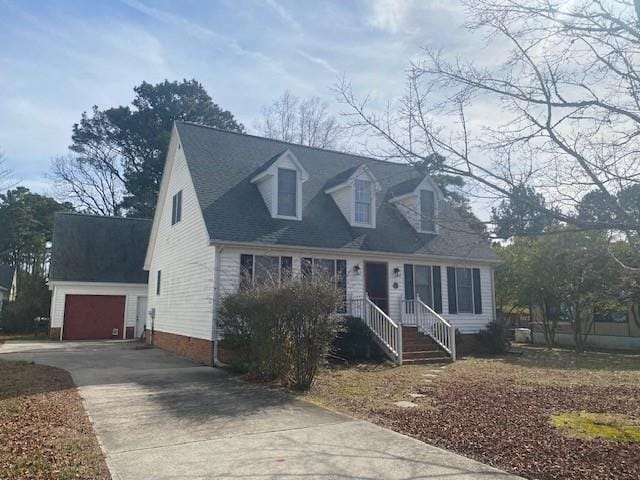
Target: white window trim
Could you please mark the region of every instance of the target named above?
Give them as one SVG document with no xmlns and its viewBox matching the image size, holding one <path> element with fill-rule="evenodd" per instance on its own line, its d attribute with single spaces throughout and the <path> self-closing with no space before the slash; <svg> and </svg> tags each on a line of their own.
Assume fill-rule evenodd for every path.
<svg viewBox="0 0 640 480">
<path fill-rule="evenodd" d="M 475 314 L 475 296 L 473 276 L 473 267 L 454 267 L 456 271 L 455 279 L 456 299 L 456 314 Z M 465 312 L 460 311 L 460 307 L 458 287 L 458 270 L 460 269 L 470 270 L 471 276 L 471 311 L 463 311 Z"/>
<path fill-rule="evenodd" d="M 413 266 L 412 271 L 412 280 L 414 300 L 417 296 L 415 277 L 415 267 L 429 267 L 430 273 L 430 281 L 432 299 L 432 303 L 435 303 L 435 295 L 434 272 L 434 266 L 440 266 L 442 272 L 442 266 L 433 263 L 429 264 L 423 263 L 414 263 L 404 262 Z M 420 300 L 424 302 L 425 298 Z M 441 285 L 442 283 L 442 279 L 440 279 Z M 433 305 L 430 307 L 433 308 Z"/>
<path fill-rule="evenodd" d="M 429 188 L 419 188 L 417 191 L 417 201 L 419 214 L 418 221 L 418 231 L 423 233 L 439 234 L 439 227 L 437 221 L 438 216 L 439 212 L 439 199 L 438 192 L 433 189 Z M 422 211 L 421 192 L 423 191 L 429 191 L 433 192 L 434 204 L 434 217 L 433 215 L 434 230 L 422 230 Z"/>
<path fill-rule="evenodd" d="M 370 214 L 371 223 L 364 223 L 356 221 L 356 187 L 355 185 L 357 178 L 351 182 L 351 201 L 353 207 L 351 213 L 351 224 L 354 226 L 366 228 L 375 228 L 376 224 L 376 205 L 375 184 L 373 180 L 368 180 L 370 184 L 371 203 L 370 206 L 371 209 Z"/>
<path fill-rule="evenodd" d="M 282 258 L 287 257 L 291 259 L 292 263 L 292 276 L 293 274 L 293 268 L 294 256 L 290 255 L 283 254 L 273 255 L 265 253 L 264 254 L 248 253 L 240 253 L 240 258 L 244 255 L 248 255 L 252 256 L 252 262 L 251 283 L 253 287 L 255 283 L 256 267 L 256 257 L 274 257 L 278 258 L 278 280 L 282 279 Z M 240 260 L 239 283 L 239 287 L 240 287 L 242 276 L 242 265 Z"/>
<path fill-rule="evenodd" d="M 276 166 L 275 173 L 273 177 L 274 187 L 272 191 L 273 218 L 291 220 L 301 220 L 302 204 L 302 184 L 301 173 L 297 168 L 293 169 L 285 167 Z M 279 180 L 278 181 L 279 169 L 296 170 L 296 215 L 294 216 L 282 215 L 278 214 Z"/>
<path fill-rule="evenodd" d="M 289 149 L 279 155 L 275 162 L 265 170 L 254 177 L 249 181 L 257 186 L 261 183 L 267 181 L 272 182 L 271 194 L 270 198 L 264 198 L 265 203 L 268 203 L 267 207 L 271 213 L 271 217 L 276 219 L 295 220 L 301 221 L 302 217 L 302 184 L 307 181 L 309 176 L 306 170 L 302 166 L 295 156 Z M 281 165 L 284 160 L 289 160 L 294 166 L 293 170 L 297 170 L 296 195 L 296 215 L 292 216 L 278 215 L 278 169 L 283 168 L 292 169 L 290 166 Z"/>
</svg>

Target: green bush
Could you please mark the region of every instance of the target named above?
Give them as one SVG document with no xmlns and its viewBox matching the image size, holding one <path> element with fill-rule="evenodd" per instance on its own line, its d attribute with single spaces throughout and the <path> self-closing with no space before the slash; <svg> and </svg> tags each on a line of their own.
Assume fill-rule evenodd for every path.
<svg viewBox="0 0 640 480">
<path fill-rule="evenodd" d="M 39 317 L 48 317 L 50 310 L 51 294 L 44 279 L 28 274 L 20 273 L 17 282 L 17 294 L 15 302 L 7 302 L 3 304 L 2 314 L 0 318 L 0 329 L 5 333 L 29 333 L 35 330 L 34 318 Z"/>
<path fill-rule="evenodd" d="M 487 325 L 487 327 L 479 331 L 478 336 L 484 351 L 490 354 L 504 354 L 510 349 L 510 342 L 508 338 L 508 331 L 504 323 L 494 320 Z"/>
<path fill-rule="evenodd" d="M 381 361 L 385 358 L 383 353 L 373 338 L 371 331 L 360 318 L 348 316 L 343 319 L 336 336 L 332 344 L 332 353 L 339 357 L 350 361 L 365 360 Z"/>
<path fill-rule="evenodd" d="M 324 359 L 335 336 L 339 318 L 335 313 L 342 300 L 341 294 L 332 283 L 321 279 L 310 281 L 293 279 L 280 283 L 271 283 L 242 291 L 224 298 L 221 305 L 220 316 L 224 339 L 220 345 L 234 351 L 233 367 L 269 379 L 279 379 L 285 384 L 297 390 L 306 390 L 311 387 L 319 366 Z"/>
</svg>

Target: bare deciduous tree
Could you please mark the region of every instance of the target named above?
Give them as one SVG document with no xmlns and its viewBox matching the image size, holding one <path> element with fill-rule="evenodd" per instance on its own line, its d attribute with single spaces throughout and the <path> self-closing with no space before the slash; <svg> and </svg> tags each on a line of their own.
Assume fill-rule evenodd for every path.
<svg viewBox="0 0 640 480">
<path fill-rule="evenodd" d="M 285 91 L 282 96 L 263 109 L 262 120 L 257 123 L 256 127 L 260 134 L 269 138 L 321 148 L 338 148 L 345 135 L 345 130 L 335 117 L 329 113 L 327 103 L 322 101 L 319 97 L 314 97 L 304 100 L 294 95 L 290 91 Z"/>
<path fill-rule="evenodd" d="M 118 216 L 122 214 L 122 200 L 125 192 L 124 179 L 119 168 L 116 154 L 101 154 L 90 158 L 79 155 L 72 155 L 57 157 L 52 162 L 52 168 L 50 176 L 56 183 L 56 187 L 60 196 L 70 201 L 82 210 L 99 215 Z"/>
<path fill-rule="evenodd" d="M 640 25 L 635 3 L 625 0 L 580 0 L 570 3 L 553 0 L 475 0 L 467 2 L 468 29 L 485 35 L 486 47 L 473 58 L 448 58 L 439 51 L 425 48 L 422 59 L 410 64 L 407 91 L 396 105 L 381 113 L 373 111 L 367 97 L 357 98 L 347 80 L 337 86 L 340 99 L 349 106 L 352 125 L 375 135 L 378 156 L 425 163 L 434 152 L 448 158 L 440 168 L 443 173 L 463 176 L 475 183 L 476 187 L 499 198 L 511 198 L 518 186 L 527 185 L 544 194 L 548 202 L 530 206 L 555 219 L 582 228 L 623 232 L 638 246 L 640 219 L 620 198 L 620 193 L 632 191 L 640 182 L 640 69 Z M 596 191 L 610 215 L 605 218 L 587 219 L 574 215 L 583 195 Z"/>
<path fill-rule="evenodd" d="M 6 164 L 6 160 L 3 153 L 0 151 L 0 192 L 1 192 L 7 189 L 11 186 L 12 172 L 10 168 Z"/>
</svg>

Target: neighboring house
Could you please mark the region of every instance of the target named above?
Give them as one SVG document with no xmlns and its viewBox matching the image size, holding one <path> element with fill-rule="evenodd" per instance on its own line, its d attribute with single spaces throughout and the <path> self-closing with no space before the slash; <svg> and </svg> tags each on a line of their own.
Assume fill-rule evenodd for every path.
<svg viewBox="0 0 640 480">
<path fill-rule="evenodd" d="M 640 350 L 640 305 L 617 304 L 613 303 L 605 310 L 598 310 L 587 313 L 589 317 L 590 332 L 585 345 L 592 347 L 609 349 L 632 350 Z M 556 320 L 557 324 L 555 338 L 556 344 L 563 346 L 574 346 L 572 328 L 561 308 L 547 309 L 547 317 L 549 321 Z M 535 306 L 532 310 L 532 339 L 534 343 L 545 344 L 545 339 L 542 321 L 542 309 Z"/>
<path fill-rule="evenodd" d="M 48 283 L 52 293 L 50 335 L 52 339 L 68 340 L 119 339 L 138 337 L 142 335 L 145 327 L 147 286 L 147 273 L 142 269 L 151 226 L 151 220 L 95 216 L 58 212 L 55 216 L 52 246 L 52 255 Z"/>
<path fill-rule="evenodd" d="M 16 300 L 17 280 L 16 269 L 10 265 L 0 264 L 0 316 L 1 318 L 4 303 L 12 302 Z"/>
<path fill-rule="evenodd" d="M 321 270 L 328 271 L 344 293 L 345 305 L 342 311 L 365 318 L 390 357 L 397 361 L 410 358 L 403 349 L 400 322 L 432 337 L 453 357 L 451 324 L 469 339 L 495 317 L 493 270 L 499 261 L 487 242 L 451 207 L 433 181 L 410 166 L 178 122 L 173 129 L 144 267 L 149 273 L 147 328 L 153 331 L 146 337 L 156 345 L 209 365 L 226 353 L 220 351 L 217 309 L 224 294 L 237 291 L 241 284 L 259 282 L 272 270 L 310 275 Z"/>
</svg>

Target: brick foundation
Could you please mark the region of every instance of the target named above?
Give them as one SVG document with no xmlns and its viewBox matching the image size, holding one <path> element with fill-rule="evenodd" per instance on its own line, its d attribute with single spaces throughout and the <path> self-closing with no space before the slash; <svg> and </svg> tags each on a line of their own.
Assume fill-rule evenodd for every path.
<svg viewBox="0 0 640 480">
<path fill-rule="evenodd" d="M 126 339 L 134 339 L 135 327 L 126 327 Z"/>
<path fill-rule="evenodd" d="M 57 327 L 51 327 L 49 330 L 49 339 L 54 340 L 60 340 L 61 328 Z"/>
<path fill-rule="evenodd" d="M 148 330 L 145 337 L 148 343 L 152 339 L 153 345 L 157 347 L 177 354 L 195 362 L 210 366 L 212 365 L 213 341 L 185 336 L 154 330 L 153 335 Z"/>
</svg>

